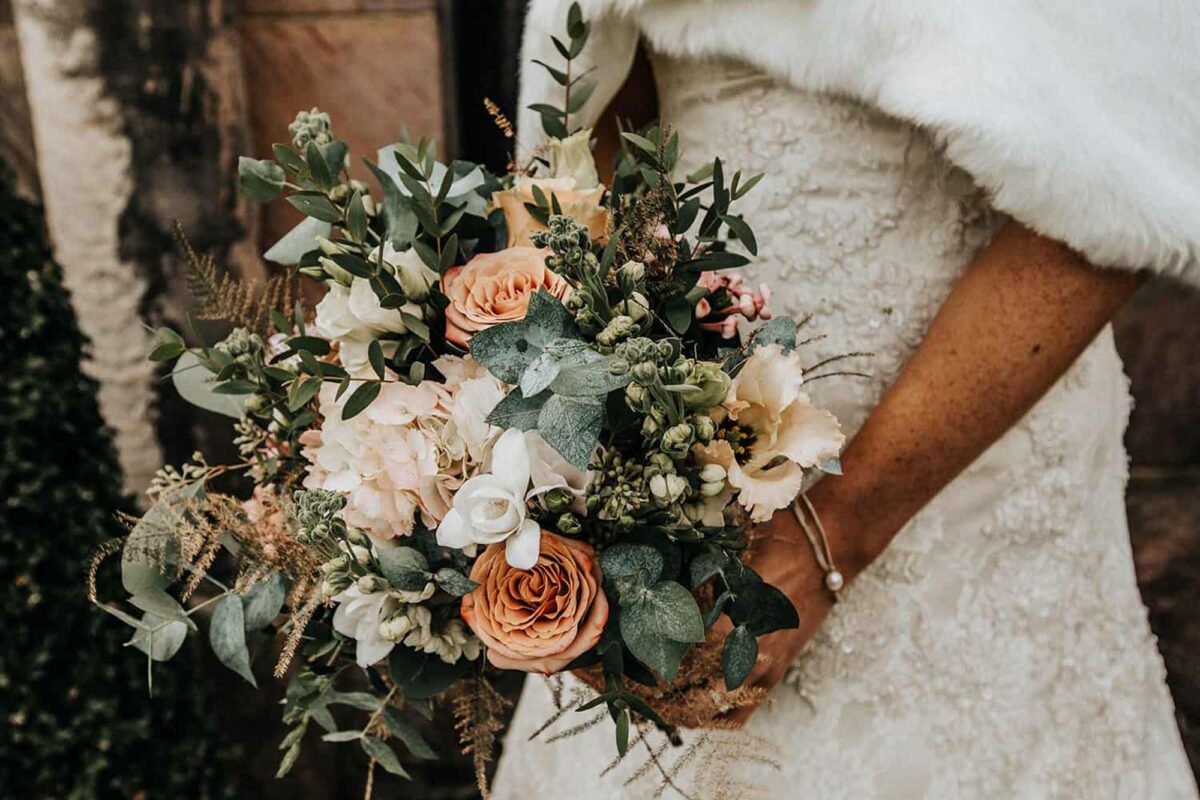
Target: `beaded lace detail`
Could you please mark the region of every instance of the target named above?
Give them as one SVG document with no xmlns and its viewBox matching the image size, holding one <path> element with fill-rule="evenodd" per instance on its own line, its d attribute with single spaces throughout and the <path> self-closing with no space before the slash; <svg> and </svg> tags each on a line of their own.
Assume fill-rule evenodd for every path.
<svg viewBox="0 0 1200 800">
<path fill-rule="evenodd" d="M 1163 670 L 1135 584 L 1123 502 L 1127 460 L 1121 443 L 1131 401 L 1109 329 L 1105 330 L 1042 401 L 906 527 L 880 559 L 843 592 L 843 599 L 766 707 L 755 714 L 746 731 L 779 749 L 777 769 L 754 762 L 740 769 L 767 797 L 880 798 L 1196 798 L 1196 790 L 1178 736 Z M 828 337 L 815 346 L 827 355 L 866 349 L 875 356 L 859 364 L 872 378 L 833 378 L 812 383 L 810 392 L 854 433 L 900 371 L 958 276 L 1000 224 L 967 174 L 947 166 L 923 133 L 851 101 L 796 91 L 734 63 L 654 58 L 664 116 L 682 132 L 689 170 L 720 153 L 732 168 L 768 176 L 742 203 L 761 244 L 756 278 L 775 287 L 774 307 L 797 318 L 813 314 L 805 330 Z M 619 765 L 600 777 L 614 753 L 608 724 L 548 744 L 526 739 L 552 712 L 551 693 L 540 679 L 530 680 L 510 734 L 494 794 L 500 798 L 678 797 L 688 793 L 683 776 L 659 795 L 657 773 Z M 703 757 L 678 769 L 699 787 L 691 797 L 712 797 L 733 783 L 706 774 Z"/>
</svg>

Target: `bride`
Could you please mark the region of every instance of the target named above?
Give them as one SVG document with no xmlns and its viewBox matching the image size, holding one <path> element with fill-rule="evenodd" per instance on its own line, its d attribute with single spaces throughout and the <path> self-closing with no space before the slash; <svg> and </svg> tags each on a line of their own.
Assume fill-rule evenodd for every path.
<svg viewBox="0 0 1200 800">
<path fill-rule="evenodd" d="M 754 555 L 754 567 L 789 593 L 801 613 L 802 628 L 769 636 L 754 680 L 773 691 L 745 720 L 741 764 L 701 747 L 711 734 L 689 731 L 676 746 L 646 738 L 616 765 L 610 731 L 567 715 L 534 737 L 578 686 L 573 679 L 529 679 L 507 740 L 494 791 L 496 798 L 714 797 L 740 780 L 769 798 L 1196 798 L 1160 662 L 1135 585 L 1123 503 L 1127 467 L 1122 439 L 1131 402 L 1108 321 L 1150 270 L 1200 281 L 1200 19 L 1194 6 L 1174 0 L 986 3 L 978 0 L 588 0 L 597 89 L 588 106 L 595 119 L 625 81 L 640 38 L 649 52 L 661 116 L 682 131 L 689 170 L 721 153 L 734 169 L 771 176 L 742 202 L 760 237 L 762 279 L 781 289 L 772 302 L 822 335 L 829 354 L 868 349 L 870 378 L 814 382 L 811 392 L 840 418 L 853 440 L 843 456 L 844 477 L 826 478 L 808 493 L 831 538 L 835 561 L 851 581 L 836 608 L 794 518 L 780 511 Z M 534 0 L 529 11 L 524 62 L 553 56 L 542 50 L 565 17 L 567 0 Z M 549 98 L 558 88 L 529 67 L 523 71 L 521 106 Z M 527 112 L 519 125 L 527 144 L 535 138 L 537 119 Z M 583 727 L 548 744 L 554 730 Z"/>
</svg>

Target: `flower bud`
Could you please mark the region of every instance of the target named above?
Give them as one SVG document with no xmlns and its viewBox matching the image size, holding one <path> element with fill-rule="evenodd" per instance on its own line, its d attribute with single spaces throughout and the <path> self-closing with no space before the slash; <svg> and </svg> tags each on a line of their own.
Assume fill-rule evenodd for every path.
<svg viewBox="0 0 1200 800">
<path fill-rule="evenodd" d="M 649 393 L 645 387 L 639 384 L 630 382 L 625 388 L 625 397 L 627 405 L 633 410 L 645 413 L 649 408 L 650 399 Z"/>
<path fill-rule="evenodd" d="M 687 423 L 680 423 L 669 428 L 663 435 L 661 446 L 662 451 L 676 458 L 680 458 L 686 455 L 694 440 L 695 432 L 693 426 Z"/>
<path fill-rule="evenodd" d="M 710 416 L 703 414 L 698 414 L 693 417 L 692 424 L 695 431 L 696 440 L 702 444 L 708 444 L 716 434 L 717 427 L 715 422 Z"/>
<path fill-rule="evenodd" d="M 350 568 L 350 561 L 347 555 L 343 554 L 336 557 L 322 564 L 320 568 L 323 573 L 327 575 L 344 572 Z"/>
<path fill-rule="evenodd" d="M 543 500 L 548 511 L 552 513 L 561 513 L 567 510 L 574 499 L 572 494 L 564 488 L 555 488 L 545 493 Z"/>
<path fill-rule="evenodd" d="M 630 316 L 620 315 L 614 317 L 596 337 L 596 344 L 603 348 L 612 348 L 621 341 L 628 338 L 638 332 L 638 326 Z"/>
<path fill-rule="evenodd" d="M 711 463 L 704 466 L 699 473 L 700 480 L 704 483 L 715 483 L 725 481 L 727 474 L 726 469 L 719 464 Z"/>
<path fill-rule="evenodd" d="M 655 363 L 648 361 L 643 361 L 632 366 L 630 371 L 633 379 L 639 383 L 645 385 L 651 384 L 658 380 L 658 368 Z"/>
<path fill-rule="evenodd" d="M 627 296 L 633 295 L 638 289 L 644 279 L 646 270 L 645 265 L 641 262 L 629 260 L 617 270 L 617 280 L 623 294 Z"/>
<path fill-rule="evenodd" d="M 353 275 L 334 262 L 331 258 L 325 257 L 320 257 L 319 262 L 321 267 L 327 275 L 339 283 L 345 286 L 350 286 L 353 281 Z"/>
<path fill-rule="evenodd" d="M 580 535 L 583 531 L 583 527 L 578 517 L 570 512 L 561 514 L 558 520 L 558 528 L 561 533 L 568 535 Z"/>
<path fill-rule="evenodd" d="M 380 577 L 375 575 L 366 575 L 359 578 L 356 583 L 358 589 L 365 594 L 372 594 L 384 590 L 388 585 L 387 581 Z"/>
<path fill-rule="evenodd" d="M 365 532 L 360 529 L 354 528 L 349 528 L 346 534 L 346 538 L 351 544 L 363 547 L 369 547 L 371 544 L 371 539 Z"/>
</svg>

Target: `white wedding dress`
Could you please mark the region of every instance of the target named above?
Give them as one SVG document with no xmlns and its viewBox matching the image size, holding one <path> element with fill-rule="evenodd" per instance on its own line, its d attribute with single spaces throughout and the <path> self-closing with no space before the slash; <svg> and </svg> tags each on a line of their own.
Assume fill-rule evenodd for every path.
<svg viewBox="0 0 1200 800">
<path fill-rule="evenodd" d="M 819 800 L 1196 800 L 1195 785 L 1173 717 L 1164 670 L 1136 588 L 1123 497 L 1128 472 L 1123 440 L 1131 397 L 1108 327 L 1025 418 L 934 499 L 844 593 L 844 600 L 743 732 L 684 732 L 681 745 L 649 730 L 616 762 L 611 721 L 602 713 L 565 710 L 588 694 L 572 677 L 530 677 L 508 733 L 492 795 L 499 800 L 718 797 L 819 798 Z M 712 21 L 720 2 L 647 2 L 640 33 L 649 39 L 663 116 L 681 132 L 686 170 L 721 155 L 730 171 L 767 174 L 738 207 L 752 223 L 761 246 L 750 279 L 772 284 L 777 310 L 799 318 L 812 314 L 805 331 L 826 336 L 809 357 L 870 350 L 872 359 L 855 363 L 870 379 L 832 378 L 809 385 L 817 402 L 833 410 L 852 437 L 919 344 L 930 321 L 966 266 L 1004 220 L 970 176 L 952 165 L 923 130 L 855 101 L 797 87 L 746 63 L 772 54 L 737 41 L 726 20 Z M 1112 242 L 1078 243 L 1096 263 L 1120 252 L 1127 264 L 1161 266 L 1157 256 L 1180 248 L 1125 233 L 1114 222 Z M 753 17 L 767 3 L 728 2 L 746 10 L 735 22 L 749 30 L 756 22 L 764 40 L 775 17 Z M 559 0 L 538 0 L 537 25 L 556 30 Z M 552 88 L 526 73 L 523 102 L 536 102 Z M 1194 280 L 1195 261 L 1162 258 Z M 598 24 L 592 34 L 599 47 L 620 50 Z M 1069 208 L 1059 218 L 1067 241 L 1077 226 Z M 591 0 L 592 5 L 640 6 L 642 0 Z M 679 10 L 675 19 L 655 19 L 654 8 Z M 526 58 L 541 56 L 527 29 Z M 622 66 L 601 83 L 619 84 Z"/>
</svg>

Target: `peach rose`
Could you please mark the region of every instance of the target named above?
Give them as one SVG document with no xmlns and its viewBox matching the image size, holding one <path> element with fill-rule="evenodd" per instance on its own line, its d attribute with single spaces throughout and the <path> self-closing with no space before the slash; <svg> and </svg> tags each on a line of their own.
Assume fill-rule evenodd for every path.
<svg viewBox="0 0 1200 800">
<path fill-rule="evenodd" d="M 488 660 L 498 668 L 550 674 L 562 669 L 599 642 L 609 614 L 608 602 L 602 590 L 599 566 L 589 545 L 542 531 L 539 560 L 530 570 L 520 570 L 507 565 L 504 544 L 491 544 L 474 564 L 469 578 L 481 585 L 462 599 L 462 617 L 488 649 Z"/>
<path fill-rule="evenodd" d="M 524 319 L 531 295 L 543 288 L 561 300 L 569 289 L 567 281 L 545 267 L 545 259 L 549 251 L 526 247 L 512 247 L 498 252 L 478 254 L 465 265 L 448 270 L 443 277 L 443 291 L 450 302 L 445 310 L 447 340 L 466 348 L 473 334 L 499 323 Z"/>
<path fill-rule="evenodd" d="M 525 207 L 526 203 L 534 203 L 533 185 L 538 185 L 548 201 L 552 194 L 556 198 L 564 214 L 573 218 L 588 229 L 589 235 L 594 242 L 601 242 L 607 238 L 608 210 L 601 202 L 605 189 L 601 186 L 586 190 L 575 189 L 575 179 L 566 178 L 532 179 L 521 176 L 517 178 L 514 188 L 492 194 L 492 202 L 503 211 L 508 234 L 508 247 L 532 246 L 531 235 L 535 231 L 546 230 L 546 226 L 533 218 Z"/>
</svg>

